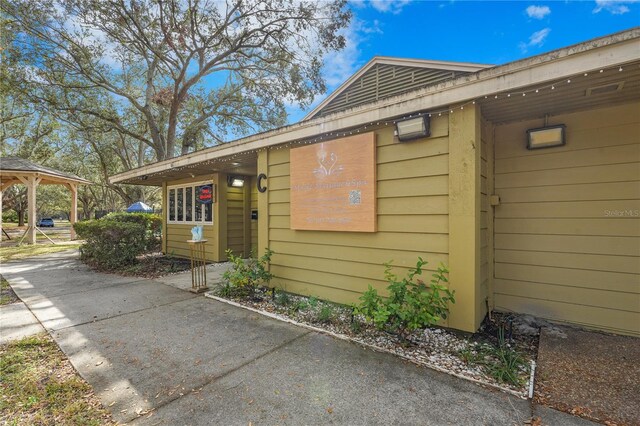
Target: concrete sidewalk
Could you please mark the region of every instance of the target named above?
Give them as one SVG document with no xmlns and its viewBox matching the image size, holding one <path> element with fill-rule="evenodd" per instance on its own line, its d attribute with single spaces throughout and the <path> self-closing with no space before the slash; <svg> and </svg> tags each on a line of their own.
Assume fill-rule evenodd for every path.
<svg viewBox="0 0 640 426">
<path fill-rule="evenodd" d="M 18 301 L 7 305 L 0 306 L 0 344 L 4 344 L 43 332 L 45 331 L 37 319 L 23 302 Z"/>
<path fill-rule="evenodd" d="M 193 294 L 170 285 L 172 279 L 142 280 L 92 272 L 77 260 L 77 253 L 66 252 L 3 264 L 1 272 L 46 328 L 118 421 L 147 425 L 346 424 L 402 424 L 439 425 L 454 424 L 521 425 L 533 416 L 530 402 L 480 387 L 472 383 L 404 362 L 390 355 L 372 352 L 358 346 Z M 545 424 L 590 424 L 577 418 L 551 410 L 535 411 L 545 419 Z"/>
</svg>

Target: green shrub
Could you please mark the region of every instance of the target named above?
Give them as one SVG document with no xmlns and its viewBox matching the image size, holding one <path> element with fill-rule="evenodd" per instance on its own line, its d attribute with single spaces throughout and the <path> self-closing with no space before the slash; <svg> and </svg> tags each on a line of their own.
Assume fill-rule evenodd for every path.
<svg viewBox="0 0 640 426">
<path fill-rule="evenodd" d="M 18 221 L 18 216 L 17 212 L 11 209 L 12 210 L 7 210 L 2 213 L 2 221 L 8 223 L 17 223 Z"/>
<path fill-rule="evenodd" d="M 157 251 L 160 246 L 161 219 L 158 215 L 137 213 L 112 213 L 100 219 L 78 222 L 73 225 L 79 237 L 86 241 L 80 248 L 82 260 L 92 263 L 102 269 L 120 269 L 136 262 L 136 257 L 144 253 Z"/>
<path fill-rule="evenodd" d="M 162 223 L 162 219 L 160 215 L 149 213 L 110 213 L 99 220 L 107 220 L 119 222 L 134 223 L 142 225 L 146 229 L 145 240 L 146 250 L 150 252 L 157 251 L 160 249 L 161 241 Z"/>
<path fill-rule="evenodd" d="M 232 264 L 232 267 L 223 274 L 223 285 L 220 294 L 226 297 L 230 296 L 243 297 L 254 297 L 258 286 L 262 284 L 268 284 L 272 278 L 272 274 L 266 269 L 267 265 L 271 258 L 273 251 L 267 249 L 264 255 L 258 259 L 253 256 L 246 260 L 234 255 L 232 251 L 228 249 L 226 252 L 228 259 Z"/>
<path fill-rule="evenodd" d="M 78 235 L 86 241 L 80 248 L 82 260 L 90 262 L 101 268 L 108 269 L 115 269 L 134 263 L 137 256 L 145 252 L 146 244 L 146 230 L 141 224 L 126 222 L 119 222 L 100 219 L 74 223 L 74 228 Z"/>
<path fill-rule="evenodd" d="M 448 282 L 445 274 L 449 272 L 443 264 L 439 266 L 429 285 L 416 278 L 422 271 L 427 262 L 419 257 L 415 268 L 409 270 L 407 277 L 401 279 L 391 272 L 391 262 L 385 263 L 385 278 L 389 284 L 387 288 L 389 294 L 387 298 L 382 298 L 372 286 L 360 297 L 361 303 L 355 310 L 355 314 L 361 314 L 379 329 L 399 333 L 401 337 L 405 338 L 408 332 L 434 325 L 442 319 L 447 317 L 449 310 L 449 303 L 455 303 L 454 293 L 442 284 Z"/>
</svg>

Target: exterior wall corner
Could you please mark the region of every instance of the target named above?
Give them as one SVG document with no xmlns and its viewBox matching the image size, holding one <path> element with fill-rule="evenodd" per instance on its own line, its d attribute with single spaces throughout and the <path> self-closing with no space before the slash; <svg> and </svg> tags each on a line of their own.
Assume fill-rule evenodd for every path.
<svg viewBox="0 0 640 426">
<path fill-rule="evenodd" d="M 452 305 L 447 326 L 474 333 L 478 328 L 486 312 L 485 303 L 480 290 L 481 282 L 480 257 L 481 247 L 481 129 L 480 108 L 476 105 L 449 115 L 449 133 L 450 137 L 449 152 L 449 271 L 450 288 L 454 290 L 456 303 Z"/>
</svg>

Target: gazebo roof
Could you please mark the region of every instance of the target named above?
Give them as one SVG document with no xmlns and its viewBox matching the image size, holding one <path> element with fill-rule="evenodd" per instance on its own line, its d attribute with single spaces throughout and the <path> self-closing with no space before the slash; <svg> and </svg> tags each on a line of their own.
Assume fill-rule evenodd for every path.
<svg viewBox="0 0 640 426">
<path fill-rule="evenodd" d="M 40 165 L 18 157 L 12 156 L 0 158 L 0 178 L 3 182 L 8 182 L 14 180 L 18 180 L 16 175 L 25 175 L 36 174 L 42 178 L 41 184 L 51 184 L 70 183 L 91 184 L 91 182 L 75 175 Z"/>
</svg>

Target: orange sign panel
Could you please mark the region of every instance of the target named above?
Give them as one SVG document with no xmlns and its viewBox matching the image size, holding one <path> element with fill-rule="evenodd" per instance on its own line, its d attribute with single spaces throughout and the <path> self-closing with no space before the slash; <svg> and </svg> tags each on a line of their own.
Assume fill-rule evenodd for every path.
<svg viewBox="0 0 640 426">
<path fill-rule="evenodd" d="M 290 153 L 291 205 L 291 229 L 303 230 L 347 231 L 358 232 L 376 232 L 376 178 L 375 133 L 371 132 L 340 139 L 292 149 Z"/>
</svg>

